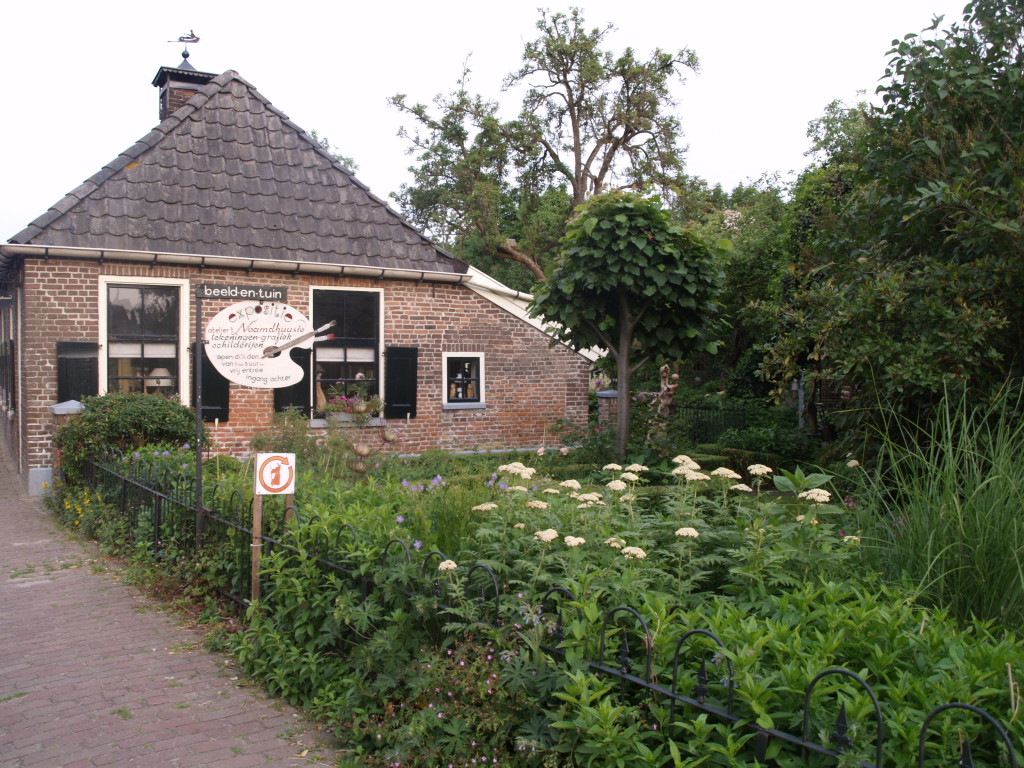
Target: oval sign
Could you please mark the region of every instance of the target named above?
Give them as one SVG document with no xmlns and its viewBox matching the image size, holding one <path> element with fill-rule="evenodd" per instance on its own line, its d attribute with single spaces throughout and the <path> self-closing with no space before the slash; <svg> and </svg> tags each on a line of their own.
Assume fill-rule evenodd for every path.
<svg viewBox="0 0 1024 768">
<path fill-rule="evenodd" d="M 294 347 L 311 348 L 314 335 L 309 321 L 301 312 L 286 304 L 243 301 L 221 310 L 207 325 L 205 333 L 207 356 L 219 372 L 230 381 L 255 388 L 278 388 L 292 385 L 304 379 L 305 371 L 291 359 L 289 350 Z"/>
</svg>

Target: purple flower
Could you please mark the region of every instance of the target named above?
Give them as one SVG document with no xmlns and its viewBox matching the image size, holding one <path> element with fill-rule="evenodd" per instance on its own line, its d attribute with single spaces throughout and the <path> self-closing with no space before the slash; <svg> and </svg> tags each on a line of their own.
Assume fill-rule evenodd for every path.
<svg viewBox="0 0 1024 768">
<path fill-rule="evenodd" d="M 397 515 L 395 519 L 397 523 L 401 524 L 404 523 L 405 519 L 403 515 Z"/>
<path fill-rule="evenodd" d="M 509 486 L 505 483 L 503 482 L 499 484 L 499 489 L 502 490 L 507 490 Z"/>
<path fill-rule="evenodd" d="M 140 459 L 140 453 L 137 451 L 136 450 L 133 454 L 134 458 L 138 459 L 139 457 Z"/>
<path fill-rule="evenodd" d="M 414 549 L 419 550 L 423 545 L 422 541 L 418 540 L 414 540 L 413 545 Z"/>
<path fill-rule="evenodd" d="M 185 443 L 182 447 L 183 448 L 181 449 L 186 451 L 190 449 L 190 445 L 189 443 Z"/>
<path fill-rule="evenodd" d="M 400 484 L 404 487 L 409 487 L 410 483 L 407 479 L 403 479 Z"/>
<path fill-rule="evenodd" d="M 169 456 L 170 454 L 170 452 L 168 450 L 164 450 L 161 455 L 164 456 Z"/>
</svg>

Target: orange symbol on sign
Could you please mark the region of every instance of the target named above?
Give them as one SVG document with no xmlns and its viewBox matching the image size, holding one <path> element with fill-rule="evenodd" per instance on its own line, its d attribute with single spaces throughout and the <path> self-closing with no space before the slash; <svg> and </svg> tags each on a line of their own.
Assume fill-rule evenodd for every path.
<svg viewBox="0 0 1024 768">
<path fill-rule="evenodd" d="M 288 462 L 288 456 L 271 455 L 262 462 L 258 470 L 257 479 L 265 494 L 281 494 L 291 486 L 294 475 L 294 469 Z"/>
</svg>

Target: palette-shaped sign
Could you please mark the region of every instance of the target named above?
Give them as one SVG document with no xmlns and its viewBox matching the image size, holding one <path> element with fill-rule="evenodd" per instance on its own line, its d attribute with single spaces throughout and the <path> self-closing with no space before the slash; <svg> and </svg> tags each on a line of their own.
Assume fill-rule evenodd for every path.
<svg viewBox="0 0 1024 768">
<path fill-rule="evenodd" d="M 291 359 L 290 350 L 294 348 L 311 348 L 316 333 L 307 318 L 299 311 L 287 304 L 274 302 L 241 301 L 224 309 L 207 323 L 205 334 L 207 356 L 219 372 L 227 379 L 238 384 L 259 388 L 280 388 L 296 384 L 304 378 L 304 369 Z"/>
</svg>

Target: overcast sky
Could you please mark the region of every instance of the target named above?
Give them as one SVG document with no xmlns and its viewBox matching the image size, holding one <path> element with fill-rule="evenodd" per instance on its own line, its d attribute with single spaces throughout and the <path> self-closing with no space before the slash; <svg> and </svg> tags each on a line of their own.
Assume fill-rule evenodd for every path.
<svg viewBox="0 0 1024 768">
<path fill-rule="evenodd" d="M 191 62 L 198 70 L 219 73 L 233 68 L 305 130 L 315 130 L 359 164 L 358 177 L 384 199 L 408 179 L 406 143 L 396 135 L 404 120 L 385 100 L 398 92 L 423 103 L 452 88 L 468 55 L 472 90 L 497 98 L 502 77 L 518 65 L 524 43 L 536 37 L 537 6 L 565 11 L 568 4 L 528 2 L 481 3 L 456 0 L 369 2 L 326 0 L 317 3 L 178 1 L 174 2 L 18 2 L 1 9 L 5 75 L 2 79 L 0 242 L 8 239 L 157 124 L 157 91 L 150 84 L 160 66 L 178 66 L 183 46 L 174 40 L 193 29 L 202 42 L 190 46 Z M 965 0 L 717 0 L 595 0 L 579 3 L 590 27 L 612 22 L 618 29 L 608 40 L 613 52 L 630 46 L 644 56 L 653 49 L 692 48 L 701 59 L 701 72 L 676 89 L 687 145 L 688 172 L 729 188 L 767 173 L 798 171 L 808 163 L 806 127 L 832 99 L 855 100 L 861 89 L 870 97 L 883 74 L 892 40 L 928 26 L 935 14 L 959 21 Z"/>
</svg>

